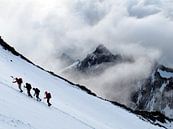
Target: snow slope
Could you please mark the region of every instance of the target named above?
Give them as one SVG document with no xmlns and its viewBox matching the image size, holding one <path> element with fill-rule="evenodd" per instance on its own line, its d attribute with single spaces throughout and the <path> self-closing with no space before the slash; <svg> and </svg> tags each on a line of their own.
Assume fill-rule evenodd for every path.
<svg viewBox="0 0 173 129">
<path fill-rule="evenodd" d="M 155 126 L 138 118 L 138 117 L 131 113 L 119 107 L 113 105 L 108 102 L 101 100 L 86 93 L 72 86 L 68 83 L 61 79 L 53 76 L 29 63 L 19 57 L 15 56 L 8 51 L 3 49 L 0 45 L 0 129 L 159 129 L 162 127 Z M 26 93 L 20 93 L 17 88 L 16 84 L 12 84 L 12 78 L 10 78 L 11 75 L 23 78 L 24 82 L 28 82 L 32 84 L 33 87 L 39 87 L 41 90 L 41 98 L 43 98 L 43 94 L 46 89 L 51 92 L 53 97 L 52 100 L 53 106 L 49 108 L 45 101 L 41 102 L 37 102 L 36 100 L 27 97 Z M 170 124 L 169 127 L 170 129 L 172 128 Z"/>
</svg>

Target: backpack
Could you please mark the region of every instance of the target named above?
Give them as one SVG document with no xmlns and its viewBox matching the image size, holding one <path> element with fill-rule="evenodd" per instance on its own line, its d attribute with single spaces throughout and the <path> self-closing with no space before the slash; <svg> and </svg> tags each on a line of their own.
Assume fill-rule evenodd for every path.
<svg viewBox="0 0 173 129">
<path fill-rule="evenodd" d="M 40 91 L 37 87 L 35 90 L 35 92 L 40 93 Z"/>
<path fill-rule="evenodd" d="M 47 93 L 47 98 L 51 98 L 51 94 L 49 93 Z"/>
<path fill-rule="evenodd" d="M 22 78 L 19 78 L 15 80 L 20 84 L 24 82 L 23 81 Z"/>
<path fill-rule="evenodd" d="M 26 83 L 26 87 L 27 89 L 31 89 L 32 88 L 31 85 L 32 84 Z"/>
</svg>

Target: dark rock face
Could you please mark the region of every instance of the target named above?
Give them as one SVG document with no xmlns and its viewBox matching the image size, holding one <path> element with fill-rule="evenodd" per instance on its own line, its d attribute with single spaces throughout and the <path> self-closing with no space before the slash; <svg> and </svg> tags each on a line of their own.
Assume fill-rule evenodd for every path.
<svg viewBox="0 0 173 129">
<path fill-rule="evenodd" d="M 164 66 L 158 66 L 152 74 L 151 77 L 146 80 L 143 84 L 138 91 L 133 94 L 132 99 L 133 102 L 136 103 L 136 108 L 137 110 L 152 111 L 158 111 L 166 115 L 167 117 L 172 118 L 173 118 L 173 70 Z"/>
<path fill-rule="evenodd" d="M 85 71 L 94 66 L 99 65 L 105 63 L 117 63 L 122 61 L 122 57 L 119 55 L 113 55 L 105 46 L 101 45 L 99 45 L 94 52 L 88 55 L 87 56 L 84 60 L 79 63 L 81 64 L 78 64 L 78 70 Z"/>
</svg>

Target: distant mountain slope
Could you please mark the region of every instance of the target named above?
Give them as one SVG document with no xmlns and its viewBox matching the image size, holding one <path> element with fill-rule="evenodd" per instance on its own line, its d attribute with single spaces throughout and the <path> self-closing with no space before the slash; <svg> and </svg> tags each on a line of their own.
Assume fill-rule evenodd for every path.
<svg viewBox="0 0 173 129">
<path fill-rule="evenodd" d="M 173 69 L 168 68 L 162 65 L 159 65 L 153 72 L 150 78 L 148 78 L 140 88 L 134 95 L 132 100 L 136 103 L 136 109 L 140 110 L 153 111 L 159 111 L 171 118 L 173 118 Z"/>
</svg>

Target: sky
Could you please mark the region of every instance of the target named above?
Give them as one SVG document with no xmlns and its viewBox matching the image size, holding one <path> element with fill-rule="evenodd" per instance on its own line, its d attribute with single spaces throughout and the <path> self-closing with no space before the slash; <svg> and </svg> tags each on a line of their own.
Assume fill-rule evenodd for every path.
<svg viewBox="0 0 173 129">
<path fill-rule="evenodd" d="M 104 86 L 111 82 L 118 84 L 122 82 L 124 83 L 119 85 L 118 89 L 120 89 L 122 85 L 128 84 L 133 80 L 146 78 L 150 73 L 155 62 L 162 63 L 170 67 L 173 67 L 173 58 L 172 54 L 173 42 L 173 0 L 72 0 L 4 0 L 0 0 L 0 34 L 3 39 L 27 57 L 37 64 L 38 64 L 45 68 L 59 73 L 64 67 L 60 57 L 64 53 L 69 54 L 72 59 L 81 59 L 85 58 L 87 54 L 94 50 L 97 45 L 103 44 L 107 47 L 114 53 L 120 53 L 125 55 L 132 56 L 135 58 L 134 64 L 124 64 L 110 69 L 100 76 L 93 79 L 93 82 L 98 82 L 98 80 L 104 80 L 103 87 L 101 87 L 100 94 L 107 94 L 102 92 L 109 88 L 108 93 L 112 90 L 112 85 L 108 88 Z M 133 87 L 126 87 L 126 91 L 131 89 Z M 127 81 L 121 81 L 126 77 L 128 77 Z M 87 85 L 90 80 L 85 80 Z M 126 74 L 124 74 L 124 70 L 127 70 Z M 108 77 L 105 80 L 105 75 Z M 118 96 L 113 96 L 114 98 Z"/>
</svg>

